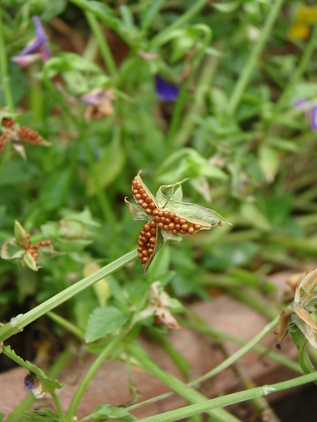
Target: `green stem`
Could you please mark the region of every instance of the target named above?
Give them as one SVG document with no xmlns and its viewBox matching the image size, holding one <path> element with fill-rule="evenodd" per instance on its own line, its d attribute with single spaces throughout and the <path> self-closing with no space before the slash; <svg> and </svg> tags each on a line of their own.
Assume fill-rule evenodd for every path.
<svg viewBox="0 0 317 422">
<path fill-rule="evenodd" d="M 207 399 L 204 395 L 193 389 L 187 388 L 184 383 L 161 369 L 147 354 L 141 347 L 131 344 L 127 346 L 127 351 L 149 372 L 162 381 L 167 385 L 174 391 L 186 399 L 190 403 L 200 403 L 206 401 Z M 210 412 L 206 412 L 211 416 L 214 417 L 217 422 L 237 422 L 238 419 L 223 409 L 216 409 Z"/>
<path fill-rule="evenodd" d="M 96 372 L 100 366 L 103 362 L 115 348 L 123 339 L 126 335 L 126 331 L 123 331 L 113 339 L 105 348 L 96 359 L 90 367 L 87 372 L 85 376 L 81 382 L 74 396 L 66 415 L 66 419 L 70 421 L 72 420 L 75 411 L 78 406 L 83 395 L 86 390 L 89 383 Z"/>
<path fill-rule="evenodd" d="M 99 23 L 95 16 L 89 12 L 85 12 L 86 17 L 89 24 L 98 42 L 99 47 L 101 55 L 110 75 L 114 78 L 117 78 L 118 74 L 115 61 L 114 60 L 106 39 L 103 33 Z"/>
<path fill-rule="evenodd" d="M 65 302 L 77 294 L 101 279 L 106 277 L 126 265 L 137 257 L 138 253 L 135 249 L 92 274 L 77 282 L 33 309 L 25 314 L 24 314 L 16 321 L 13 327 L 10 322 L 0 327 L 0 342 L 4 341 L 13 335 L 21 331 L 26 326 L 56 307 Z"/>
<path fill-rule="evenodd" d="M 284 90 L 277 103 L 277 108 L 282 107 L 288 100 L 290 95 L 293 91 L 295 86 L 298 82 L 303 73 L 306 69 L 313 52 L 315 48 L 317 37 L 317 24 L 315 24 L 313 28 L 312 34 L 309 41 L 306 46 L 304 53 L 296 70 L 291 80 L 287 86 Z"/>
<path fill-rule="evenodd" d="M 180 420 L 198 414 L 205 412 L 210 412 L 210 411 L 234 404 L 268 395 L 277 392 L 303 385 L 317 380 L 317 372 L 312 373 L 314 374 L 304 375 L 294 379 L 277 383 L 276 384 L 266 385 L 248 390 L 230 394 L 224 396 L 209 400 L 205 402 L 191 405 L 184 408 L 171 411 L 155 416 L 139 419 L 139 422 L 171 422 Z"/>
<path fill-rule="evenodd" d="M 277 324 L 279 318 L 279 314 L 276 318 L 263 328 L 260 333 L 259 333 L 243 347 L 233 354 L 223 362 L 213 369 L 189 384 L 190 385 L 194 385 L 202 382 L 218 374 L 230 366 L 244 355 L 250 350 L 254 348 L 268 333 L 270 333 Z"/>
<path fill-rule="evenodd" d="M 39 63 L 35 63 L 27 69 L 28 73 L 29 85 L 29 95 L 28 93 L 30 109 L 32 110 L 32 121 L 34 124 L 38 123 L 42 121 L 43 111 L 43 92 L 42 81 L 36 77 L 36 73 L 40 71 Z"/>
<path fill-rule="evenodd" d="M 189 9 L 177 19 L 169 26 L 154 37 L 150 43 L 150 48 L 154 48 L 158 47 L 164 43 L 169 36 L 172 31 L 188 22 L 191 19 L 210 1 L 208 0 L 197 0 L 190 9 Z"/>
<path fill-rule="evenodd" d="M 263 28 L 260 32 L 259 37 L 241 74 L 235 86 L 229 102 L 228 108 L 228 112 L 231 116 L 234 114 L 240 102 L 245 89 L 249 81 L 257 60 L 263 49 L 267 40 L 270 35 L 273 25 L 277 17 L 282 6 L 284 0 L 276 0 L 271 8 Z"/>
<path fill-rule="evenodd" d="M 75 336 L 80 340 L 84 340 L 85 338 L 85 333 L 79 328 L 64 318 L 54 312 L 50 311 L 45 314 L 52 319 L 52 320 L 71 333 Z"/>
<path fill-rule="evenodd" d="M 6 51 L 3 29 L 3 27 L 2 10 L 0 6 L 0 60 L 1 76 L 1 80 L 5 96 L 5 98 L 9 113 L 13 113 L 14 111 L 14 106 L 11 91 L 9 82 L 8 67 Z"/>
</svg>

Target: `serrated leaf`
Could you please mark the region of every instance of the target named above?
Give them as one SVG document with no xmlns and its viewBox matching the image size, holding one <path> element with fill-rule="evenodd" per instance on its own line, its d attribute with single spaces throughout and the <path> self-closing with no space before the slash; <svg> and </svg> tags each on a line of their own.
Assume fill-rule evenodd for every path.
<svg viewBox="0 0 317 422">
<path fill-rule="evenodd" d="M 86 343 L 91 342 L 103 337 L 108 334 L 116 332 L 118 330 L 127 322 L 129 314 L 126 312 L 121 312 L 118 308 L 112 307 L 103 307 L 101 308 L 96 308 L 90 316 L 88 322 L 85 337 Z"/>
<path fill-rule="evenodd" d="M 97 422 L 101 422 L 108 419 L 115 420 L 120 420 L 126 422 L 132 422 L 137 420 L 137 418 L 129 413 L 125 408 L 112 406 L 108 404 L 104 405 L 99 405 L 91 414 L 81 419 L 84 422 L 93 419 L 97 419 Z"/>
<path fill-rule="evenodd" d="M 53 380 L 46 376 L 46 374 L 39 368 L 35 365 L 28 361 L 24 361 L 21 357 L 16 354 L 14 350 L 12 350 L 10 346 L 4 346 L 3 344 L 2 348 L 2 352 L 8 357 L 19 365 L 23 367 L 29 371 L 35 374 L 36 376 L 47 389 L 52 391 L 53 390 L 62 388 L 62 385 L 57 381 L 59 380 Z"/>
</svg>

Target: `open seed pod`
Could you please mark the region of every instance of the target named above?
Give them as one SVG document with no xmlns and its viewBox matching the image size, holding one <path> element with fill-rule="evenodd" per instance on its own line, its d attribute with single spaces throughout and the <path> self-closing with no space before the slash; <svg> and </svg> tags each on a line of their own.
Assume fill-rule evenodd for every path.
<svg viewBox="0 0 317 422">
<path fill-rule="evenodd" d="M 132 190 L 136 205 L 131 203 L 125 198 L 130 214 L 134 220 L 143 220 L 147 221 L 140 232 L 137 249 L 139 253 L 139 257 L 146 272 L 153 259 L 165 241 L 182 241 L 182 235 L 191 234 L 203 229 L 208 230 L 216 226 L 225 223 L 229 223 L 218 214 L 212 210 L 203 207 L 197 204 L 183 202 L 182 183 L 188 179 L 176 183 L 172 185 L 166 185 L 160 186 L 155 198 L 143 181 L 140 175 L 141 170 L 132 182 Z"/>
</svg>

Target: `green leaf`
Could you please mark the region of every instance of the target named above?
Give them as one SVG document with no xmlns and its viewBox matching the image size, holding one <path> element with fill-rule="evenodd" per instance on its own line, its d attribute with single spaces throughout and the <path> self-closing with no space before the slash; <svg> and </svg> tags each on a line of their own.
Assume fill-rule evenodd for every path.
<svg viewBox="0 0 317 422">
<path fill-rule="evenodd" d="M 259 156 L 259 166 L 267 182 L 273 182 L 278 171 L 280 162 L 278 153 L 275 148 L 265 145 L 261 145 L 258 152 Z"/>
<path fill-rule="evenodd" d="M 113 333 L 120 329 L 124 325 L 128 319 L 129 314 L 126 312 L 121 312 L 118 308 L 112 307 L 104 307 L 100 308 L 96 308 L 90 316 L 89 318 L 85 336 L 86 342 L 91 342 L 103 337 L 108 334 Z"/>
<path fill-rule="evenodd" d="M 71 212 L 67 211 L 67 212 L 63 211 L 61 212 L 62 216 L 63 221 L 68 221 L 70 220 L 79 222 L 87 226 L 100 227 L 100 224 L 93 220 L 92 217 L 91 213 L 88 207 L 85 207 L 83 211 L 81 212 Z"/>
<path fill-rule="evenodd" d="M 258 228 L 261 230 L 266 231 L 270 231 L 271 227 L 270 223 L 264 214 L 261 213 L 261 212 L 255 204 L 247 202 L 246 202 L 242 204 L 241 209 L 240 211 L 242 216 L 253 226 Z"/>
<path fill-rule="evenodd" d="M 31 412 L 25 412 L 21 415 L 14 417 L 13 421 L 11 422 L 61 422 L 61 420 L 58 414 L 48 409 L 44 409 L 40 410 L 35 410 Z"/>
<path fill-rule="evenodd" d="M 240 5 L 240 1 L 231 1 L 233 2 L 223 3 L 212 3 L 212 6 L 217 10 L 224 13 L 230 13 L 236 10 Z"/>
<path fill-rule="evenodd" d="M 2 422 L 5 416 L 5 414 L 4 413 L 0 413 L 0 422 Z"/>
<path fill-rule="evenodd" d="M 298 325 L 298 321 L 295 314 L 295 320 L 289 324 L 289 333 L 292 340 L 298 349 L 299 353 L 298 354 L 298 361 L 304 373 L 308 374 L 316 371 L 308 355 L 307 350 L 307 339 L 299 328 Z M 315 383 L 317 386 L 317 381 Z"/>
<path fill-rule="evenodd" d="M 148 5 L 143 12 L 141 16 L 141 27 L 143 30 L 149 27 L 154 19 L 156 15 L 165 1 L 166 0 L 151 0 L 148 4 Z"/>
<path fill-rule="evenodd" d="M 129 413 L 127 410 L 121 407 L 116 407 L 108 404 L 106 405 L 101 405 L 96 408 L 91 414 L 81 419 L 83 422 L 86 421 L 93 419 L 97 419 L 97 421 L 95 422 L 101 422 L 105 420 L 111 419 L 112 420 L 120 420 L 126 422 L 132 422 L 137 420 L 137 418 Z"/>
</svg>

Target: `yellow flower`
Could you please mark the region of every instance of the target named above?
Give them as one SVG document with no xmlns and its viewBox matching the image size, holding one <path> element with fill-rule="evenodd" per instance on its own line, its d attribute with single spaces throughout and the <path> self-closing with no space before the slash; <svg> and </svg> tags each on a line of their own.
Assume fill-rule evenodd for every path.
<svg viewBox="0 0 317 422">
<path fill-rule="evenodd" d="M 288 37 L 293 39 L 297 39 L 304 40 L 308 38 L 310 34 L 310 29 L 309 25 L 313 24 L 317 22 L 317 6 L 300 6 L 297 10 L 295 15 L 295 19 L 293 24 L 288 31 Z"/>
</svg>

